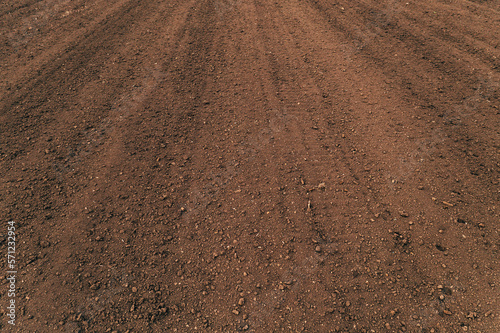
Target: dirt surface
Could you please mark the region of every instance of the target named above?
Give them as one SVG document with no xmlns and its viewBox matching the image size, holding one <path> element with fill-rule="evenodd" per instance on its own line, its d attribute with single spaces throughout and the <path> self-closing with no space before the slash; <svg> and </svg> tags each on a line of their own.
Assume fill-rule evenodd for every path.
<svg viewBox="0 0 500 333">
<path fill-rule="evenodd" d="M 357 0 L 203 0 L 199 1 L 89 0 L 4 0 L 0 5 L 0 239 L 3 275 L 7 277 L 8 221 L 16 222 L 16 326 L 8 324 L 8 279 L 1 280 L 1 332 L 329 332 L 500 332 L 500 66 L 500 3 L 495 0 Z"/>
</svg>

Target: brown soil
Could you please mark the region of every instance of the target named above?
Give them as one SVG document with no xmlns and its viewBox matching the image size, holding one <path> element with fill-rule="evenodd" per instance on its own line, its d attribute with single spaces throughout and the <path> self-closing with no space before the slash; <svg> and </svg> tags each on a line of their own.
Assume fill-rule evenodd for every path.
<svg viewBox="0 0 500 333">
<path fill-rule="evenodd" d="M 7 324 L 7 279 L 1 284 L 2 332 L 469 332 L 500 333 L 500 66 L 500 6 L 497 0 L 337 0 L 204 0 L 200 1 L 88 0 L 4 0 L 0 5 L 0 208 L 2 257 L 7 255 L 7 220 L 17 224 L 17 326 Z"/>
</svg>

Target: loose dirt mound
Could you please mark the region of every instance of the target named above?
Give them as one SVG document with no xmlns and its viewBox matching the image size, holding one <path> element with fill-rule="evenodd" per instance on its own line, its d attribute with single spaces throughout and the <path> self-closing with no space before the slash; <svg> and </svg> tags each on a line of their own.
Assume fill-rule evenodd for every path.
<svg viewBox="0 0 500 333">
<path fill-rule="evenodd" d="M 500 150 L 500 7 L 498 1 L 430 0 L 423 1 L 231 0 L 175 1 L 111 0 L 7 1 L 0 4 L 0 213 L 1 254 L 7 256 L 7 221 L 17 222 L 16 327 L 7 323 L 8 280 L 2 282 L 2 332 L 327 332 L 500 332 L 499 193 Z"/>
</svg>

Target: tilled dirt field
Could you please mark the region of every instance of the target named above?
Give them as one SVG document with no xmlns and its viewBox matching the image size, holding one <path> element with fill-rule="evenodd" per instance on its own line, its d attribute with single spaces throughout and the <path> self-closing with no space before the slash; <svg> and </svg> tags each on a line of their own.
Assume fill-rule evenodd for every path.
<svg viewBox="0 0 500 333">
<path fill-rule="evenodd" d="M 426 332 L 500 332 L 500 3 L 495 0 L 337 0 L 203 0 L 199 1 L 91 0 L 4 0 L 0 5 L 0 225 L 3 276 L 7 276 L 8 220 L 16 223 L 16 326 L 8 324 L 9 280 L 1 280 L 1 332 Z"/>
</svg>

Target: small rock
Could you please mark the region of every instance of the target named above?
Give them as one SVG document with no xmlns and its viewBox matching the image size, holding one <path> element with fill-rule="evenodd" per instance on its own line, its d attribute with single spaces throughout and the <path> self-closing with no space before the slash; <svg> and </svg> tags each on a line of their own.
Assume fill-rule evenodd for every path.
<svg viewBox="0 0 500 333">
<path fill-rule="evenodd" d="M 439 244 L 435 244 L 436 249 L 443 252 L 446 251 L 446 247 L 443 246 Z"/>
<path fill-rule="evenodd" d="M 239 306 L 243 306 L 245 302 L 245 299 L 244 298 L 240 298 L 238 302 L 238 303 Z"/>
<path fill-rule="evenodd" d="M 408 217 L 409 216 L 408 213 L 407 213 L 404 211 L 400 211 L 399 214 L 400 212 L 400 216 L 404 217 Z"/>
<path fill-rule="evenodd" d="M 446 309 L 442 312 L 447 315 L 452 315 L 452 312 Z"/>
<path fill-rule="evenodd" d="M 470 319 L 474 319 L 478 317 L 476 312 L 469 312 L 467 316 L 466 317 Z"/>
<path fill-rule="evenodd" d="M 237 310 L 232 310 L 232 313 L 236 315 L 239 315 L 239 311 Z"/>
<path fill-rule="evenodd" d="M 315 247 L 315 251 L 319 253 L 320 251 L 321 253 L 321 248 L 319 245 Z"/>
<path fill-rule="evenodd" d="M 132 292 L 134 293 L 138 291 L 136 287 L 132 287 Z"/>
<path fill-rule="evenodd" d="M 446 295 L 451 296 L 453 292 L 451 288 L 447 287 L 443 287 L 442 290 L 442 292 Z"/>
</svg>

